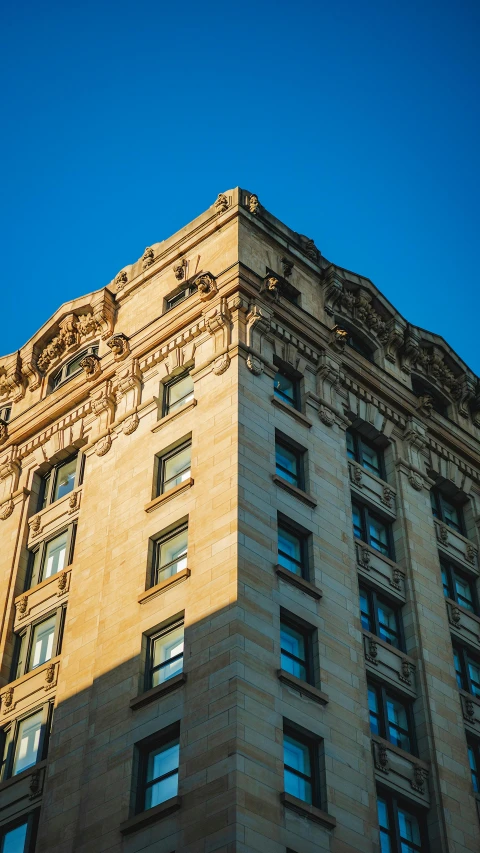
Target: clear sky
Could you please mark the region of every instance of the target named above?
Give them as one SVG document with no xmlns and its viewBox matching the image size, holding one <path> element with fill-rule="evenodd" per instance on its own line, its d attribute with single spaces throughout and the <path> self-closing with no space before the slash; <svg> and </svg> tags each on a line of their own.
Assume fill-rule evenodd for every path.
<svg viewBox="0 0 480 853">
<path fill-rule="evenodd" d="M 0 62 L 2 66 L 0 158 L 3 173 L 0 229 L 2 273 L 2 355 L 20 347 L 64 301 L 106 285 L 122 266 L 135 261 L 149 244 L 164 239 L 211 205 L 220 191 L 239 185 L 257 193 L 264 206 L 294 229 L 313 238 L 327 259 L 369 277 L 408 320 L 442 335 L 471 368 L 480 374 L 478 343 L 479 127 L 479 65 L 480 7 L 478 0 L 274 0 L 180 2 L 77 0 L 41 2 L 11 1 L 2 5 Z"/>
</svg>

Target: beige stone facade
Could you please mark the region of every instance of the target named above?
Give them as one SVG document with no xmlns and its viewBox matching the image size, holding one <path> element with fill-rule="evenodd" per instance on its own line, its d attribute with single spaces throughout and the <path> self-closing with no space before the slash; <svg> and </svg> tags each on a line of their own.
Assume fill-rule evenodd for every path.
<svg viewBox="0 0 480 853">
<path fill-rule="evenodd" d="M 65 304 L 19 352 L 0 359 L 0 753 L 0 850 L 9 853 L 208 853 L 212 851 L 278 853 L 377 853 L 381 850 L 469 853 L 480 850 L 480 765 L 480 636 L 478 534 L 480 511 L 480 381 L 440 337 L 407 323 L 369 280 L 326 261 L 311 240 L 293 231 L 264 209 L 257 196 L 239 188 L 221 194 L 207 211 L 171 238 L 150 247 L 103 289 Z M 383 826 L 380 849 L 377 797 Z"/>
</svg>

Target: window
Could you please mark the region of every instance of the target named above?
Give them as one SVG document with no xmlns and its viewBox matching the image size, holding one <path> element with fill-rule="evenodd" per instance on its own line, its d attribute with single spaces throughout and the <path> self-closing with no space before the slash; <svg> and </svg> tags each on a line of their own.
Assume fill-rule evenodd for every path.
<svg viewBox="0 0 480 853">
<path fill-rule="evenodd" d="M 424 828 L 419 818 L 412 810 L 410 806 L 404 807 L 402 802 L 388 794 L 377 795 L 377 807 L 380 836 L 380 847 L 381 853 L 424 853 L 428 853 L 428 850 Z"/>
<path fill-rule="evenodd" d="M 11 415 L 11 406 L 5 406 L 7 407 L 0 408 L 0 419 L 7 423 L 9 422 Z"/>
<path fill-rule="evenodd" d="M 42 541 L 35 549 L 29 552 L 29 563 L 26 588 L 30 588 L 56 574 L 60 572 L 71 563 L 73 555 L 76 525 L 71 525 L 51 539 Z"/>
<path fill-rule="evenodd" d="M 141 812 L 154 807 L 176 796 L 178 792 L 179 744 L 179 725 L 177 724 L 158 736 L 145 742 L 139 746 L 140 758 L 140 783 L 137 804 L 137 811 Z"/>
<path fill-rule="evenodd" d="M 454 646 L 453 650 L 457 684 L 459 688 L 468 692 L 477 697 L 480 697 L 480 660 L 471 655 L 463 646 Z"/>
<path fill-rule="evenodd" d="M 99 349 L 98 344 L 85 349 L 71 360 L 65 363 L 62 367 L 54 376 L 52 380 L 52 389 L 56 388 L 60 385 L 82 372 L 81 362 L 85 356 L 92 354 L 97 355 Z"/>
<path fill-rule="evenodd" d="M 416 377 L 412 377 L 412 389 L 414 394 L 418 397 L 429 398 L 430 405 L 432 409 L 446 418 L 448 418 L 448 402 L 443 398 L 433 389 L 428 385 L 424 383 Z M 428 411 L 428 407 L 425 407 L 425 411 Z"/>
<path fill-rule="evenodd" d="M 154 541 L 154 561 L 153 586 L 182 571 L 187 568 L 188 526 L 184 525 Z"/>
<path fill-rule="evenodd" d="M 148 638 L 148 661 L 146 690 L 161 684 L 183 671 L 184 637 L 184 625 L 183 620 L 167 627 Z"/>
<path fill-rule="evenodd" d="M 368 693 L 370 724 L 371 732 L 382 737 L 398 747 L 410 753 L 414 752 L 413 731 L 410 704 L 392 694 L 382 686 L 368 684 Z"/>
<path fill-rule="evenodd" d="M 46 618 L 31 624 L 20 633 L 16 635 L 14 662 L 12 669 L 12 680 L 19 678 L 24 674 L 40 666 L 60 653 L 65 610 L 63 608 Z"/>
<path fill-rule="evenodd" d="M 283 749 L 284 755 L 284 791 L 288 794 L 312 805 L 318 805 L 318 791 L 316 781 L 316 766 L 317 752 L 315 740 L 299 732 L 285 724 L 284 729 Z"/>
<path fill-rule="evenodd" d="M 48 505 L 62 498 L 71 492 L 80 483 L 84 457 L 77 454 L 56 465 L 45 475 L 41 479 L 41 483 L 39 499 L 38 511 L 42 510 Z"/>
<path fill-rule="evenodd" d="M 281 371 L 278 371 L 274 379 L 274 396 L 288 405 L 296 409 L 300 409 L 299 400 L 299 380 Z"/>
<path fill-rule="evenodd" d="M 164 385 L 163 412 L 164 416 L 175 411 L 193 400 L 194 396 L 194 388 L 193 379 L 188 371 L 176 377 Z"/>
<path fill-rule="evenodd" d="M 303 458 L 305 451 L 282 435 L 277 433 L 275 443 L 276 467 L 276 474 L 294 486 L 299 489 L 304 489 L 304 481 Z"/>
<path fill-rule="evenodd" d="M 463 535 L 464 530 L 463 515 L 461 507 L 457 506 L 446 498 L 443 495 L 438 489 L 434 488 L 430 493 L 432 510 L 434 517 L 444 522 L 447 526 Z"/>
<path fill-rule="evenodd" d="M 374 590 L 360 586 L 360 606 L 362 627 L 398 649 L 403 650 L 404 646 L 402 636 L 400 615 L 397 608 L 378 595 Z"/>
<path fill-rule="evenodd" d="M 346 430 L 347 456 L 357 462 L 368 471 L 381 478 L 385 479 L 383 460 L 383 453 L 377 449 L 357 433 L 351 430 Z"/>
<path fill-rule="evenodd" d="M 38 815 L 38 811 L 36 811 L 15 821 L 15 822 L 0 828 L 0 853 L 27 853 L 34 850 Z"/>
<path fill-rule="evenodd" d="M 394 559 L 393 552 L 391 532 L 391 526 L 386 523 L 364 506 L 352 503 L 353 528 L 355 538 L 359 539 L 367 543 L 373 548 L 391 559 Z"/>
<path fill-rule="evenodd" d="M 308 580 L 307 550 L 306 545 L 306 537 L 304 533 L 282 521 L 278 522 L 278 564 L 292 572 Z"/>
<path fill-rule="evenodd" d="M 190 479 L 191 471 L 191 444 L 190 440 L 159 457 L 158 480 L 158 495 L 162 494 L 166 492 L 185 481 Z"/>
<path fill-rule="evenodd" d="M 457 569 L 453 564 L 441 560 L 441 568 L 444 596 L 453 600 L 462 607 L 472 612 L 476 613 L 478 609 L 477 605 L 475 585 L 473 581 Z"/>
<path fill-rule="evenodd" d="M 51 705 L 47 705 L 30 715 L 13 721 L 4 732 L 4 737 L 2 767 L 2 780 L 18 774 L 34 765 L 45 757 L 47 740 L 46 733 L 50 728 L 51 714 Z"/>
<path fill-rule="evenodd" d="M 312 648 L 313 630 L 282 609 L 280 627 L 281 653 L 281 668 L 296 677 L 308 683 L 313 684 L 313 661 Z"/>
<path fill-rule="evenodd" d="M 178 304 L 197 291 L 197 286 L 193 284 L 187 284 L 179 290 L 175 291 L 173 295 L 172 295 L 166 299 L 166 311 L 170 310 Z"/>
<path fill-rule="evenodd" d="M 480 794 L 480 742 L 472 739 L 467 741 L 468 753 L 472 784 L 475 793 Z"/>
<path fill-rule="evenodd" d="M 363 342 L 358 336 L 352 333 L 348 332 L 346 340 L 347 345 L 355 351 L 360 354 L 369 361 L 373 361 L 373 354 L 371 350 Z"/>
</svg>

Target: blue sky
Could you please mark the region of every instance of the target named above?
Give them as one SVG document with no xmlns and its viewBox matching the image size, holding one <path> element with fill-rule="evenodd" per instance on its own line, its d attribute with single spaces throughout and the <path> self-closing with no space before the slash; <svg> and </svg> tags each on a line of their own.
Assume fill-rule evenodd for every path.
<svg viewBox="0 0 480 853">
<path fill-rule="evenodd" d="M 480 358 L 477 346 L 479 195 L 479 66 L 480 6 L 476 0 L 335 0 L 334 4 L 318 0 L 256 0 L 167 3 L 90 0 L 43 4 L 19 1 L 3 5 L 0 61 L 2 68 L 0 159 L 3 171 L 0 232 L 2 239 L 2 355 L 20 347 L 62 302 L 105 285 L 123 265 L 136 261 L 148 244 L 164 239 L 210 205 L 220 191 L 239 185 L 256 192 L 264 206 L 294 229 L 313 237 L 326 258 L 369 277 L 408 320 L 443 335 L 470 367 L 480 375 Z"/>
</svg>

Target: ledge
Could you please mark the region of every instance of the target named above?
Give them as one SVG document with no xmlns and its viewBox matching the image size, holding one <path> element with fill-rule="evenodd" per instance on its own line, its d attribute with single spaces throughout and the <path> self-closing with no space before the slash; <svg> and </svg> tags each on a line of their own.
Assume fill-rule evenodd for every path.
<svg viewBox="0 0 480 853">
<path fill-rule="evenodd" d="M 155 433 L 163 428 L 162 427 L 182 414 L 194 408 L 197 404 L 197 400 L 193 399 L 191 402 L 176 410 L 164 416 L 152 427 L 151 432 Z"/>
<path fill-rule="evenodd" d="M 138 596 L 138 603 L 142 604 L 162 593 L 171 587 L 189 578 L 191 573 L 189 569 L 188 567 L 145 591 Z"/>
<path fill-rule="evenodd" d="M 275 573 L 283 580 L 301 590 L 301 591 L 317 600 L 320 600 L 323 594 L 320 589 L 310 582 L 280 565 L 275 566 Z"/>
<path fill-rule="evenodd" d="M 307 493 L 291 484 L 286 480 L 275 473 L 272 477 L 275 484 L 314 509 L 318 505 L 315 499 Z"/>
<path fill-rule="evenodd" d="M 130 701 L 130 707 L 132 710 L 136 710 L 158 699 L 182 686 L 187 681 L 187 676 L 185 672 L 182 672 L 175 676 L 174 676 L 163 683 L 140 694 Z"/>
<path fill-rule="evenodd" d="M 176 496 L 178 494 L 188 489 L 194 485 L 194 480 L 190 477 L 189 479 L 183 482 L 163 493 L 145 505 L 144 510 L 148 513 L 154 510 L 160 505 Z"/>
<path fill-rule="evenodd" d="M 277 675 L 280 681 L 286 685 L 296 690 L 316 702 L 324 706 L 329 702 L 328 695 L 313 686 L 282 669 L 277 670 Z"/>
<path fill-rule="evenodd" d="M 290 406 L 277 398 L 276 396 L 271 397 L 271 401 L 273 405 L 294 418 L 300 423 L 309 428 L 313 427 L 313 423 L 305 415 L 295 408 Z"/>
<path fill-rule="evenodd" d="M 3 780 L 0 784 L 0 793 L 31 775 L 35 772 L 39 772 L 46 769 L 47 760 L 45 758 L 15 775 Z"/>
<path fill-rule="evenodd" d="M 290 809 L 312 821 L 320 824 L 328 829 L 334 829 L 337 823 L 335 818 L 331 816 L 326 812 L 284 792 L 280 794 L 280 799 L 284 806 Z"/>
<path fill-rule="evenodd" d="M 120 825 L 120 834 L 127 835 L 145 827 L 169 815 L 178 810 L 181 806 L 181 799 L 178 795 L 170 799 L 127 820 Z"/>
</svg>

